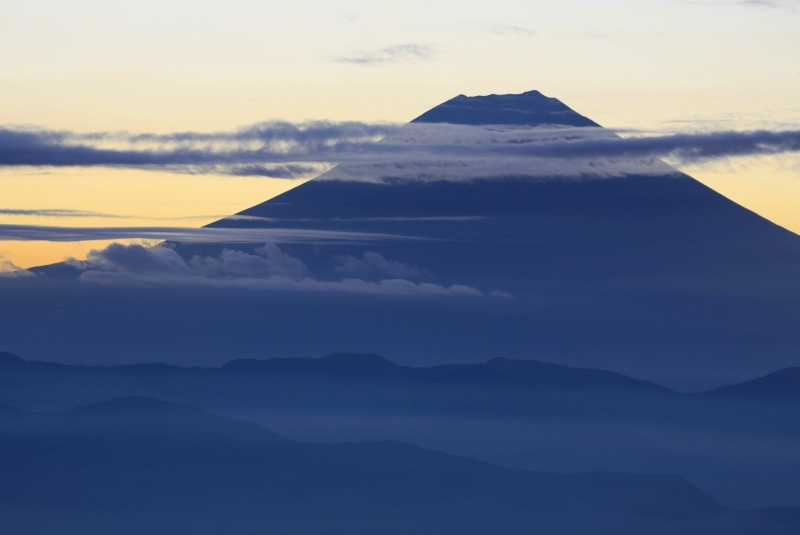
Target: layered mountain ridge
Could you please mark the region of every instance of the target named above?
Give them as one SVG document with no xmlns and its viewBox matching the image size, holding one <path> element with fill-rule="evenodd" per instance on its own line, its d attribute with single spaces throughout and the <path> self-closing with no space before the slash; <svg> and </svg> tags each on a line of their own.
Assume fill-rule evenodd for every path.
<svg viewBox="0 0 800 535">
<path fill-rule="evenodd" d="M 678 476 L 654 474 L 639 475 L 606 473 L 560 474 L 514 470 L 392 442 L 315 444 L 276 440 L 264 428 L 253 434 L 251 424 L 145 398 L 127 398 L 53 415 L 0 411 L 0 467 L 6 476 L 0 480 L 0 507 L 5 527 L 19 533 L 49 533 L 57 524 L 59 533 L 104 534 L 252 533 L 265 527 L 276 533 L 438 533 L 455 530 L 461 533 L 485 533 L 489 527 L 513 534 L 533 530 L 548 534 L 591 530 L 595 533 L 745 533 L 754 528 L 765 534 L 785 534 L 800 518 L 797 509 L 737 511 L 723 507 Z M 188 433 L 181 414 L 193 413 L 197 424 Z M 127 426 L 128 435 L 121 442 L 113 442 L 121 423 Z M 159 441 L 152 440 L 153 425 L 166 430 Z M 107 421 L 86 423 L 98 414 L 109 417 Z"/>
</svg>

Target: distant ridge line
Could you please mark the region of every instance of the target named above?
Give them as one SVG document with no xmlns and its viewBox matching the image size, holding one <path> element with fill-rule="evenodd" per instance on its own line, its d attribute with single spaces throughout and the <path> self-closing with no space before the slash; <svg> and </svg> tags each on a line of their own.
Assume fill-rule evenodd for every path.
<svg viewBox="0 0 800 535">
<path fill-rule="evenodd" d="M 163 363 L 146 363 L 103 365 L 80 365 L 24 359 L 11 352 L 0 352 L 0 370 L 7 368 L 72 369 L 90 371 L 148 373 L 195 373 L 210 374 L 221 373 L 278 374 L 284 373 L 303 374 L 335 373 L 338 378 L 361 377 L 365 375 L 415 379 L 432 379 L 447 382 L 457 380 L 476 381 L 533 380 L 538 383 L 549 382 L 554 386 L 565 386 L 565 382 L 574 385 L 584 381 L 590 387 L 592 380 L 603 380 L 603 386 L 628 386 L 637 385 L 668 393 L 677 393 L 675 390 L 651 381 L 639 379 L 614 371 L 597 368 L 576 367 L 543 361 L 494 357 L 484 362 L 422 366 L 399 365 L 384 357 L 373 353 L 331 353 L 320 358 L 308 357 L 281 357 L 261 359 L 233 359 L 219 366 L 185 366 Z M 800 367 L 788 367 L 757 378 L 692 394 L 720 398 L 742 398 L 769 401 L 800 401 Z"/>
</svg>

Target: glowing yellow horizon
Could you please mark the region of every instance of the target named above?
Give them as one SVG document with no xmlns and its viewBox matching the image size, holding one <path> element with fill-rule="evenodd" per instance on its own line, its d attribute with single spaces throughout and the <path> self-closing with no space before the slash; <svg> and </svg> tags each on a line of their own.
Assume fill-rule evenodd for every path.
<svg viewBox="0 0 800 535">
<path fill-rule="evenodd" d="M 280 6 L 255 0 L 99 2 L 92 0 L 4 0 L 0 7 L 0 126 L 27 125 L 78 132 L 125 131 L 154 133 L 227 130 L 273 118 L 300 121 L 314 119 L 406 122 L 457 94 L 518 93 L 534 89 L 559 100 L 609 129 L 675 130 L 788 128 L 800 126 L 800 77 L 795 56 L 800 47 L 796 2 L 707 2 L 546 0 L 538 2 L 498 1 L 409 0 L 401 4 L 313 0 Z M 125 215 L 127 220 L 53 219 L 0 215 L 0 224 L 98 225 L 162 225 L 170 220 L 198 226 L 268 199 L 294 185 L 290 182 L 257 178 L 172 175 L 160 172 L 112 169 L 0 169 L 0 209 L 69 209 Z M 685 171 L 738 203 L 795 232 L 800 232 L 800 164 L 795 156 L 691 167 Z M 1 242 L 0 256 L 24 267 L 81 256 L 99 243 L 65 244 Z"/>
</svg>

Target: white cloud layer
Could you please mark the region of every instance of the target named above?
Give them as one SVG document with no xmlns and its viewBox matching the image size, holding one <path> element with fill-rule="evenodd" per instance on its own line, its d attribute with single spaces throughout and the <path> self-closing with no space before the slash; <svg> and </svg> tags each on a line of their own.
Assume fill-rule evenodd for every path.
<svg viewBox="0 0 800 535">
<path fill-rule="evenodd" d="M 394 272 L 395 276 L 372 281 L 353 277 L 332 281 L 315 279 L 302 261 L 283 252 L 277 245 L 270 243 L 255 249 L 255 254 L 225 249 L 218 257 L 197 255 L 186 261 L 173 249 L 163 246 L 148 248 L 137 245 L 124 245 L 115 243 L 102 250 L 93 250 L 85 261 L 69 260 L 69 264 L 82 270 L 79 280 L 94 284 L 156 286 L 200 286 L 282 291 L 342 293 L 395 296 L 482 297 L 483 293 L 476 288 L 455 284 L 448 286 L 424 282 L 417 283 L 402 277 L 403 274 L 414 274 L 413 267 L 397 262 L 389 262 L 379 255 L 368 257 L 382 269 Z"/>
<path fill-rule="evenodd" d="M 335 271 L 341 273 L 349 274 L 364 278 L 375 276 L 385 276 L 403 279 L 418 280 L 427 278 L 431 275 L 425 270 L 413 265 L 392 260 L 388 260 L 377 252 L 365 252 L 360 259 L 352 256 L 339 256 L 334 259 L 337 264 Z"/>
</svg>

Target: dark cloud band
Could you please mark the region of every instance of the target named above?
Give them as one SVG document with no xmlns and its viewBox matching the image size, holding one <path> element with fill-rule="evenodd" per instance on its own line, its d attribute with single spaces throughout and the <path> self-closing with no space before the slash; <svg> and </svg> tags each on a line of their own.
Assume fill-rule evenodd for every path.
<svg viewBox="0 0 800 535">
<path fill-rule="evenodd" d="M 204 173 L 291 178 L 319 173 L 329 163 L 360 164 L 410 162 L 418 163 L 447 161 L 480 163 L 487 160 L 576 159 L 606 160 L 669 157 L 685 163 L 741 156 L 770 155 L 800 150 L 800 130 L 694 133 L 620 138 L 600 128 L 544 129 L 493 126 L 437 125 L 413 124 L 401 130 L 396 126 L 361 123 L 301 123 L 272 122 L 256 125 L 228 133 L 122 134 L 77 134 L 53 131 L 0 128 L 0 166 L 99 166 L 165 169 L 183 173 Z M 398 134 L 377 143 L 380 135 Z"/>
<path fill-rule="evenodd" d="M 36 217 L 59 218 L 102 218 L 115 219 L 126 218 L 126 216 L 97 212 L 65 209 L 22 209 L 0 208 L 0 215 Z"/>
</svg>

